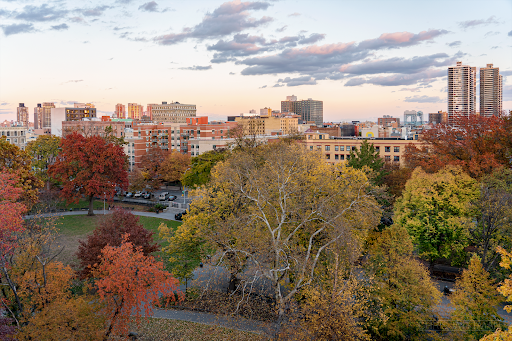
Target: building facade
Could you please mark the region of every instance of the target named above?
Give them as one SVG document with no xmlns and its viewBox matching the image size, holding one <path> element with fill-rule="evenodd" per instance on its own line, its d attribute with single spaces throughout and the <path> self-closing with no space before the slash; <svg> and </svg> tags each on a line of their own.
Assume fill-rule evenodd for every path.
<svg viewBox="0 0 512 341">
<path fill-rule="evenodd" d="M 281 115 L 279 116 L 243 116 L 235 117 L 235 121 L 243 126 L 244 135 L 253 135 L 257 136 L 264 135 L 270 135 L 278 133 L 286 135 L 298 132 L 298 125 L 299 115 Z"/>
<path fill-rule="evenodd" d="M 400 119 L 398 118 L 393 117 L 389 115 L 384 115 L 383 117 L 379 118 L 378 119 L 378 125 L 385 126 L 383 127 L 390 126 L 391 126 L 393 122 L 396 122 L 400 127 Z"/>
<path fill-rule="evenodd" d="M 318 126 L 323 126 L 323 101 L 319 101 L 311 99 L 297 101 L 297 96 L 287 96 L 287 100 L 281 102 L 281 113 L 289 112 L 290 113 L 294 113 L 300 116 L 302 122 L 314 122 Z"/>
<path fill-rule="evenodd" d="M 486 68 L 480 68 L 480 115 L 487 117 L 500 115 L 502 111 L 502 99 L 503 77 L 500 73 L 498 67 L 493 67 L 493 64 L 487 64 Z"/>
<path fill-rule="evenodd" d="M 24 103 L 19 103 L 19 107 L 17 107 L 17 122 L 18 122 L 22 125 L 28 128 L 29 122 L 29 118 L 28 107 L 25 107 Z"/>
<path fill-rule="evenodd" d="M 122 119 L 126 118 L 126 106 L 123 104 L 119 103 L 115 105 L 114 118 L 117 118 Z"/>
<path fill-rule="evenodd" d="M 136 103 L 128 103 L 127 115 L 126 118 L 131 119 L 137 120 L 142 118 L 143 114 L 143 106 Z"/>
<path fill-rule="evenodd" d="M 187 120 L 187 124 L 181 126 L 180 129 L 181 152 L 189 154 L 191 156 L 196 156 L 208 151 L 226 147 L 229 142 L 234 140 L 229 138 L 229 130 L 237 126 L 237 122 L 216 121 L 208 122 L 208 117 L 204 116 L 205 117 L 189 118 Z"/>
<path fill-rule="evenodd" d="M 458 116 L 469 117 L 469 115 L 476 113 L 476 67 L 471 67 L 466 65 L 462 65 L 462 62 L 457 62 L 456 66 L 448 68 L 448 124 L 454 124 L 454 117 Z"/>
<path fill-rule="evenodd" d="M 152 120 L 156 122 L 182 123 L 186 123 L 187 118 L 196 117 L 196 105 L 192 104 L 182 104 L 178 102 L 174 102 L 169 104 L 166 102 L 162 102 L 162 104 L 151 104 L 151 110 Z"/>
<path fill-rule="evenodd" d="M 428 116 L 428 123 L 431 124 L 435 125 L 438 124 L 447 124 L 448 120 L 448 114 L 447 112 L 439 111 L 436 113 L 429 113 Z"/>
<path fill-rule="evenodd" d="M 85 118 L 96 118 L 96 108 L 84 107 L 77 107 L 81 104 L 77 104 L 73 107 L 55 108 L 51 108 L 51 128 L 50 130 L 51 134 L 58 136 L 62 136 L 63 122 L 70 121 L 80 121 Z"/>
<path fill-rule="evenodd" d="M 11 144 L 15 145 L 21 149 L 24 150 L 26 146 L 28 129 L 26 127 L 19 125 L 14 125 L 10 126 L 0 126 L 0 138 L 4 138 Z"/>
<path fill-rule="evenodd" d="M 104 121 L 97 119 L 85 118 L 79 121 L 62 121 L 62 138 L 74 132 L 78 132 L 84 136 L 88 137 L 93 136 L 105 136 L 107 127 L 110 127 L 112 130 L 112 135 L 118 138 L 124 137 L 125 124 L 121 121 L 113 122 L 115 121 Z"/>
</svg>

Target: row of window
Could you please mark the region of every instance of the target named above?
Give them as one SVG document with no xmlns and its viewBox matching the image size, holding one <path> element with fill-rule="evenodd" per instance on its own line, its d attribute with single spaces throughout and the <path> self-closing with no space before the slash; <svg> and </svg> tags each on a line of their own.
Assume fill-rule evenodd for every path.
<svg viewBox="0 0 512 341">
<path fill-rule="evenodd" d="M 342 154 L 334 154 L 334 160 L 349 160 L 350 158 L 350 154 L 346 155 Z M 400 156 L 395 155 L 393 158 L 393 161 L 396 162 L 400 162 Z M 385 156 L 385 161 L 389 162 L 390 160 L 391 162 L 391 156 Z M 331 159 L 331 154 L 326 154 L 326 159 L 329 160 Z"/>
<path fill-rule="evenodd" d="M 334 145 L 334 151 L 345 151 L 345 146 L 340 146 L 336 145 L 335 147 Z M 346 146 L 346 151 L 356 150 L 358 148 L 355 146 Z M 393 149 L 395 153 L 399 153 L 400 151 L 400 147 L 398 146 L 394 146 Z M 385 152 L 391 152 L 391 147 L 389 146 L 384 146 Z M 330 151 L 330 145 L 326 145 L 325 147 L 325 151 Z M 375 146 L 376 151 L 380 152 L 380 146 Z M 313 150 L 313 146 L 310 146 L 310 150 Z M 319 146 L 317 146 L 317 150 L 318 149 L 322 148 Z"/>
<path fill-rule="evenodd" d="M 19 131 L 19 133 L 18 135 L 18 131 L 2 131 L 1 137 L 2 136 L 23 136 L 25 135 L 23 130 Z"/>
</svg>

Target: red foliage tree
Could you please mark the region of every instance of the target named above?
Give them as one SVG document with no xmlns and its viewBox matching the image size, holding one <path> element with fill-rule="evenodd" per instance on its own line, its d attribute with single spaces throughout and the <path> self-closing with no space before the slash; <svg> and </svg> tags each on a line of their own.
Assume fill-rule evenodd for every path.
<svg viewBox="0 0 512 341">
<path fill-rule="evenodd" d="M 77 202 L 84 195 L 89 199 L 89 215 L 93 215 L 93 200 L 95 196 L 111 199 L 114 195 L 117 187 L 126 190 L 128 186 L 127 159 L 121 146 L 112 142 L 108 139 L 98 136 L 84 137 L 76 131 L 62 139 L 61 144 L 62 150 L 56 161 L 49 169 L 49 174 L 55 179 L 63 183 L 63 188 L 60 195 L 70 202 Z"/>
<path fill-rule="evenodd" d="M 112 214 L 107 215 L 102 218 L 91 235 L 89 235 L 86 241 L 79 241 L 80 244 L 77 252 L 77 256 L 80 261 L 82 268 L 80 274 L 83 279 L 90 276 L 92 267 L 99 262 L 101 251 L 106 245 L 115 246 L 119 246 L 122 244 L 124 235 L 128 234 L 128 241 L 137 247 L 140 247 L 145 256 L 159 250 L 159 245 L 153 242 L 153 233 L 144 228 L 139 222 L 139 218 L 131 213 L 123 209 L 115 209 Z"/>
<path fill-rule="evenodd" d="M 146 256 L 140 247 L 136 247 L 127 240 L 129 236 L 125 235 L 120 246 L 106 246 L 102 251 L 101 262 L 94 270 L 93 274 L 95 278 L 99 278 L 96 282 L 100 299 L 105 305 L 104 313 L 110 323 L 106 335 L 105 340 L 111 335 L 127 336 L 130 317 L 134 312 L 138 323 L 142 313 L 147 316 L 152 313 L 154 304 L 159 300 L 160 294 L 174 298 L 173 293 L 178 289 L 178 281 L 169 272 L 165 271 L 162 262 L 158 262 L 151 256 Z"/>
<path fill-rule="evenodd" d="M 422 137 L 424 145 L 418 148 L 411 144 L 406 147 L 404 156 L 408 167 L 413 169 L 419 166 L 429 173 L 437 172 L 448 164 L 461 166 L 466 173 L 478 179 L 499 167 L 512 165 L 512 161 L 510 151 L 512 134 L 510 117 L 487 117 L 472 115 L 468 118 L 464 117 L 456 118 L 453 126 L 441 124 L 437 125 L 432 129 L 427 131 Z"/>
<path fill-rule="evenodd" d="M 159 172 L 160 168 L 162 164 L 166 159 L 169 154 L 169 152 L 162 149 L 158 147 L 151 147 L 146 154 L 143 155 L 141 159 L 141 168 L 143 172 L 147 174 L 147 182 L 151 187 L 155 189 L 159 188 L 163 180 Z"/>
<path fill-rule="evenodd" d="M 12 174 L 2 169 L 0 173 L 0 253 L 2 265 L 5 264 L 4 259 L 9 256 L 17 245 L 16 242 L 16 233 L 23 231 L 23 215 L 26 210 L 26 206 L 18 201 L 21 197 L 23 193 L 23 188 L 16 187 L 19 179 L 16 173 Z"/>
</svg>

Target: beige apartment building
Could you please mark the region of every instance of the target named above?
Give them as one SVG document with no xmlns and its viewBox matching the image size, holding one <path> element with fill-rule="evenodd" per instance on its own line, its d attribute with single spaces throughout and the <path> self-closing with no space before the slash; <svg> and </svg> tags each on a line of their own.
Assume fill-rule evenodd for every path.
<svg viewBox="0 0 512 341">
<path fill-rule="evenodd" d="M 236 117 L 235 121 L 243 126 L 244 134 L 249 135 L 271 135 L 277 133 L 281 133 L 285 135 L 292 133 L 298 132 L 298 125 L 299 115 L 284 115 L 282 116 L 244 116 Z"/>
<path fill-rule="evenodd" d="M 11 144 L 15 145 L 21 149 L 25 150 L 27 139 L 27 131 L 28 133 L 27 127 L 21 126 L 9 126 L 5 127 L 0 125 L 0 138 L 4 138 Z"/>
<path fill-rule="evenodd" d="M 487 117 L 500 115 L 502 111 L 502 99 L 503 77 L 500 73 L 498 67 L 493 67 L 493 64 L 487 64 L 486 68 L 480 68 L 480 115 Z"/>
<path fill-rule="evenodd" d="M 367 140 L 374 145 L 382 158 L 387 162 L 393 162 L 398 163 L 402 166 L 404 163 L 403 155 L 405 151 L 405 147 L 409 144 L 419 144 L 419 140 L 408 140 L 397 138 L 380 138 L 370 139 L 347 137 L 338 137 L 332 138 L 327 134 L 306 132 L 306 138 L 304 142 L 309 150 L 314 151 L 321 151 L 324 155 L 327 162 L 333 164 L 346 161 L 350 158 L 350 151 L 353 149 L 358 149 L 363 141 Z"/>
<path fill-rule="evenodd" d="M 127 114 L 126 118 L 130 119 L 139 120 L 142 118 L 143 114 L 143 106 L 136 103 L 128 103 L 128 107 Z"/>
<path fill-rule="evenodd" d="M 38 103 L 34 110 L 34 128 L 37 134 L 51 134 L 51 109 L 56 107 L 53 102 L 43 102 L 42 104 Z"/>
<path fill-rule="evenodd" d="M 186 119 L 192 117 L 196 117 L 196 105 L 192 104 L 182 104 L 178 102 L 168 103 L 163 101 L 162 104 L 150 104 L 151 109 L 148 110 L 151 111 L 152 120 L 155 122 L 183 123 L 186 123 Z"/>
<path fill-rule="evenodd" d="M 19 107 L 17 107 L 17 122 L 28 128 L 29 120 L 29 118 L 28 107 L 25 107 L 24 103 L 19 103 Z"/>
<path fill-rule="evenodd" d="M 467 117 L 471 114 L 476 114 L 476 67 L 471 67 L 466 65 L 462 65 L 462 62 L 457 62 L 457 66 L 448 68 L 448 124 L 453 124 L 453 120 L 455 116 L 463 116 Z"/>
</svg>

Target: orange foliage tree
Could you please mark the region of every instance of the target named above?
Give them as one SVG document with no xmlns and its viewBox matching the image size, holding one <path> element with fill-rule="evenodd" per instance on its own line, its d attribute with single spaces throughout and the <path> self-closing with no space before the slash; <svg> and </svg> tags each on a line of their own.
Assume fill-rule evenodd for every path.
<svg viewBox="0 0 512 341">
<path fill-rule="evenodd" d="M 169 152 L 162 149 L 158 147 L 151 147 L 141 158 L 141 165 L 140 167 L 144 175 L 148 185 L 155 189 L 159 188 L 162 182 L 161 176 L 159 171 L 162 164 L 166 158 Z"/>
<path fill-rule="evenodd" d="M 49 169 L 50 176 L 63 183 L 62 197 L 72 202 L 77 202 L 84 195 L 89 199 L 89 215 L 93 215 L 93 200 L 94 196 L 113 198 L 117 186 L 126 191 L 128 185 L 127 158 L 121 146 L 112 142 L 108 139 L 98 136 L 84 137 L 76 131 L 62 139 L 61 144 L 62 150 L 56 161 Z"/>
<path fill-rule="evenodd" d="M 487 117 L 472 115 L 468 118 L 464 117 L 457 117 L 453 126 L 442 124 L 437 125 L 422 135 L 423 145 L 418 147 L 411 144 L 406 147 L 404 156 L 408 167 L 413 169 L 419 166 L 429 173 L 435 173 L 447 165 L 458 165 L 472 177 L 478 179 L 499 167 L 512 165 L 511 150 L 512 130 L 512 122 L 509 117 Z"/>
<path fill-rule="evenodd" d="M 158 300 L 160 295 L 174 297 L 174 293 L 178 287 L 178 281 L 169 272 L 165 271 L 163 263 L 155 260 L 152 256 L 145 256 L 140 247 L 135 247 L 128 241 L 128 235 L 124 235 L 123 243 L 119 246 L 106 246 L 102 251 L 101 263 L 94 269 L 93 276 L 98 279 L 96 283 L 100 299 L 105 305 L 104 314 L 109 322 L 109 326 L 105 335 L 106 339 L 111 335 L 127 336 L 130 317 L 134 312 L 138 323 L 142 313 L 149 316 L 153 310 L 153 306 Z"/>
<path fill-rule="evenodd" d="M 161 179 L 168 182 L 172 182 L 179 181 L 190 165 L 190 156 L 176 151 L 171 151 L 165 159 L 160 166 L 159 172 Z"/>
</svg>

